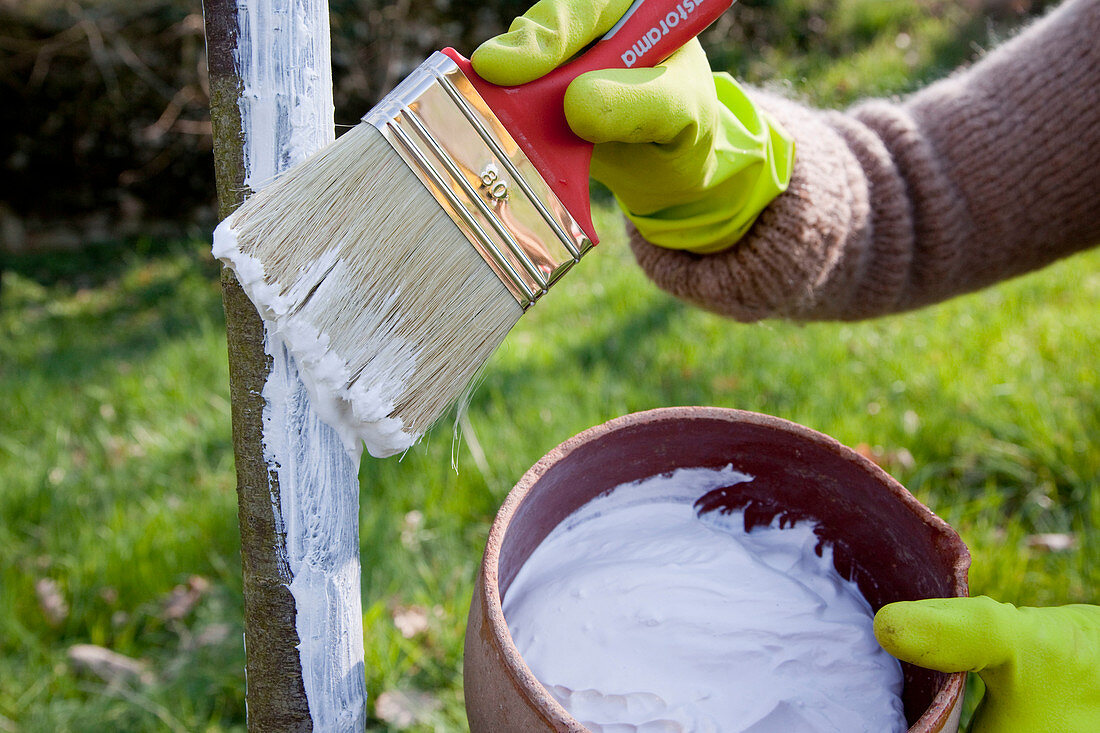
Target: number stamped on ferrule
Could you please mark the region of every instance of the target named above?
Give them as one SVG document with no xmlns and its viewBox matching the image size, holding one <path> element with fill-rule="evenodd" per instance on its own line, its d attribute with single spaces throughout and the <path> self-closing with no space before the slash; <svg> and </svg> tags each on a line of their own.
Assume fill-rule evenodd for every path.
<svg viewBox="0 0 1100 733">
<path fill-rule="evenodd" d="M 507 200 L 508 196 L 508 185 L 506 181 L 501 178 L 499 170 L 494 163 L 489 163 L 482 170 L 479 177 L 480 182 L 479 187 L 491 202 L 501 202 Z"/>
</svg>

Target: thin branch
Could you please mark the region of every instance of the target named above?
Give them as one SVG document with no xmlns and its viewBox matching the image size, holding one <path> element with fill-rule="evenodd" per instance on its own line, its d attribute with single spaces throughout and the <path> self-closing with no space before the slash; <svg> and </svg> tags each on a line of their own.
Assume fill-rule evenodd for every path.
<svg viewBox="0 0 1100 733">
<path fill-rule="evenodd" d="M 154 142 L 160 139 L 171 130 L 186 107 L 193 102 L 201 99 L 199 92 L 192 85 L 187 85 L 175 93 L 160 116 L 155 122 L 144 129 L 142 133 L 144 139 Z"/>
<path fill-rule="evenodd" d="M 122 101 L 121 89 L 117 77 L 106 51 L 104 40 L 99 28 L 95 22 L 86 17 L 79 22 L 86 34 L 91 52 L 92 58 L 100 72 L 109 95 L 115 101 Z"/>
<path fill-rule="evenodd" d="M 166 98 L 171 97 L 175 92 L 172 85 L 165 82 L 137 55 L 122 35 L 118 34 L 111 38 L 111 45 L 121 61 L 152 88 Z"/>
</svg>

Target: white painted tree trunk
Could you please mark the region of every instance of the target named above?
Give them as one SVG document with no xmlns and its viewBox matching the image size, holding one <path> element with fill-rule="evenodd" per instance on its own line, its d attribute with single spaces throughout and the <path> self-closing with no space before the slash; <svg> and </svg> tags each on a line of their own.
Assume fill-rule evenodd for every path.
<svg viewBox="0 0 1100 733">
<path fill-rule="evenodd" d="M 282 343 L 268 331 L 268 350 L 272 357 L 272 368 L 264 392 L 264 452 L 278 476 L 280 504 L 275 508 L 277 525 L 285 532 L 285 556 L 290 590 L 295 602 L 299 652 L 305 694 L 315 731 L 361 731 L 365 729 L 366 704 L 358 526 L 359 490 L 356 464 L 351 461 L 337 433 L 317 418 L 292 360 Z"/>
<path fill-rule="evenodd" d="M 266 323 L 260 330 L 250 309 L 242 315 L 240 287 L 232 280 L 227 286 L 227 315 L 234 403 L 234 439 L 238 465 L 246 603 L 246 637 L 249 647 L 249 730 L 284 729 L 326 731 L 360 731 L 365 728 L 366 702 L 358 530 L 358 467 L 332 429 L 318 420 L 290 355 Z M 217 168 L 223 215 L 240 201 L 235 186 L 256 192 L 277 175 L 335 139 L 327 0 L 206 0 Z M 283 616 L 293 616 L 300 669 L 284 669 L 293 658 L 288 649 L 268 648 L 254 655 L 253 645 L 290 646 L 294 637 L 289 618 L 272 621 L 272 629 L 290 640 L 271 643 L 256 629 L 273 597 Z M 263 517 L 262 501 L 257 512 L 256 495 L 265 493 L 272 517 Z M 264 691 L 253 695 L 253 678 L 263 676 Z M 291 605 L 278 592 L 280 583 L 290 590 Z M 303 688 L 310 721 L 305 721 L 300 698 Z M 239 120 L 239 151 L 232 130 Z M 235 95 L 237 108 L 223 102 Z M 283 674 L 288 683 L 279 690 Z"/>
</svg>

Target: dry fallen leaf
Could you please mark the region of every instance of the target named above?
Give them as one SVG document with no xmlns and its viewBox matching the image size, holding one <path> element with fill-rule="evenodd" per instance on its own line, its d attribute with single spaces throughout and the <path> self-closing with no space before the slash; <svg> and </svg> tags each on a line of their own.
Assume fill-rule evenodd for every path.
<svg viewBox="0 0 1100 733">
<path fill-rule="evenodd" d="M 397 689 L 384 692 L 379 695 L 375 702 L 375 714 L 380 720 L 397 729 L 401 730 L 409 728 L 419 723 L 425 723 L 440 706 L 440 702 L 435 696 L 423 691 L 410 689 L 406 690 Z"/>
<path fill-rule="evenodd" d="M 866 443 L 859 443 L 854 450 L 860 455 L 886 470 L 890 470 L 894 468 L 909 470 L 915 466 L 915 459 L 907 449 L 903 448 L 888 450 L 878 446 L 872 446 Z"/>
<path fill-rule="evenodd" d="M 428 630 L 428 612 L 425 607 L 417 605 L 411 606 L 398 606 L 391 612 L 394 624 L 404 637 L 410 639 Z"/>
<path fill-rule="evenodd" d="M 49 578 L 40 578 L 34 586 L 40 607 L 48 623 L 54 627 L 61 625 L 67 618 L 69 614 L 69 607 L 57 583 Z"/>
<path fill-rule="evenodd" d="M 89 644 L 77 644 L 68 649 L 68 661 L 75 671 L 89 673 L 108 683 L 137 681 L 147 685 L 154 681 L 154 677 L 145 662 L 118 653 L 100 646 Z"/>
<path fill-rule="evenodd" d="M 210 581 L 200 576 L 192 576 L 186 585 L 177 585 L 168 596 L 165 602 L 163 616 L 164 620 L 178 620 L 187 616 L 194 608 L 210 588 Z"/>
<path fill-rule="evenodd" d="M 215 623 L 204 626 L 195 638 L 195 644 L 200 647 L 217 645 L 230 638 L 233 632 L 233 628 L 230 624 L 222 623 Z"/>
<path fill-rule="evenodd" d="M 418 510 L 412 510 L 405 514 L 402 525 L 401 534 L 401 541 L 403 545 L 408 548 L 414 547 L 419 541 L 424 518 L 423 514 Z"/>
<path fill-rule="evenodd" d="M 1077 545 L 1077 537 L 1071 534 L 1057 533 L 1047 533 L 1041 534 L 1029 535 L 1026 539 L 1026 543 L 1029 548 L 1049 552 L 1060 552 L 1075 549 Z"/>
</svg>

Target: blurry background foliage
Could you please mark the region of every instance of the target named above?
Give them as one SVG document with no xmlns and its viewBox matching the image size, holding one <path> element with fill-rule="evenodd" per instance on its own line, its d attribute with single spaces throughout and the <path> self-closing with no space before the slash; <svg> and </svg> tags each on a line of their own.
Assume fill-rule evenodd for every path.
<svg viewBox="0 0 1100 733">
<path fill-rule="evenodd" d="M 68 250 L 119 237 L 177 232 L 187 225 L 209 226 L 214 212 L 203 32 L 200 0 L 0 0 L 0 256 L 29 251 Z M 703 36 L 714 66 L 754 83 L 782 83 L 792 92 L 820 104 L 843 105 L 861 95 L 905 91 L 970 59 L 1006 29 L 1050 3 L 1037 0 L 744 0 Z M 351 125 L 431 51 L 450 44 L 467 53 L 525 9 L 527 0 L 332 0 L 332 43 L 338 124 Z"/>
</svg>

